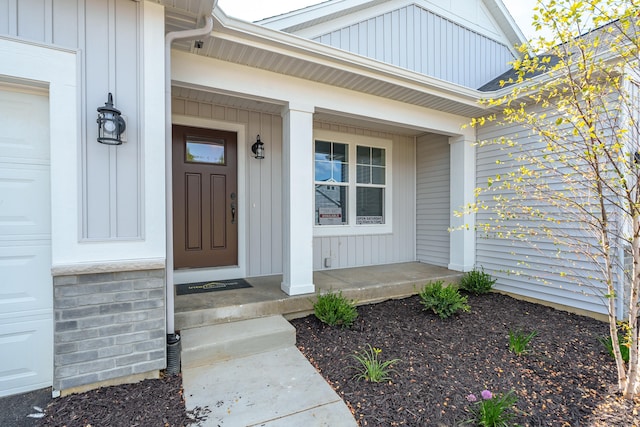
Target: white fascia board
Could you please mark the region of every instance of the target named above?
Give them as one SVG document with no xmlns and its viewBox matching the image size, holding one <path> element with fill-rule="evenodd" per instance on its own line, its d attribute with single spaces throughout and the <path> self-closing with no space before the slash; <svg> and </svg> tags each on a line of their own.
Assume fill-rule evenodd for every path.
<svg viewBox="0 0 640 427">
<path fill-rule="evenodd" d="M 510 48 L 515 57 L 519 58 L 523 55 L 513 47 L 524 44 L 527 40 L 522 31 L 501 0 L 482 0 L 499 27 L 502 28 L 510 43 Z"/>
<path fill-rule="evenodd" d="M 333 14 L 340 13 L 347 9 L 352 9 L 364 6 L 368 3 L 372 3 L 389 2 L 389 0 L 380 0 L 376 1 L 368 0 L 347 0 L 337 1 L 328 1 L 272 17 L 266 18 L 256 22 L 258 24 L 262 26 L 278 30 L 283 30 L 295 26 L 301 25 Z"/>
<path fill-rule="evenodd" d="M 342 70 L 350 71 L 356 74 L 395 84 L 415 90 L 422 93 L 443 97 L 467 105 L 478 107 L 477 100 L 481 97 L 482 92 L 381 62 L 293 35 L 261 27 L 253 24 L 227 17 L 223 17 L 221 23 L 227 31 L 217 32 L 214 27 L 213 37 L 251 46 L 287 56 Z M 219 20 L 222 18 L 216 15 Z"/>
<path fill-rule="evenodd" d="M 402 125 L 416 129 L 448 135 L 476 135 L 473 128 L 461 128 L 471 120 L 465 117 L 350 90 L 216 59 L 190 54 L 186 52 L 174 50 L 172 54 L 172 80 L 175 85 L 197 89 L 206 89 L 271 100 L 279 104 L 312 104 L 317 111 L 330 111 Z"/>
</svg>

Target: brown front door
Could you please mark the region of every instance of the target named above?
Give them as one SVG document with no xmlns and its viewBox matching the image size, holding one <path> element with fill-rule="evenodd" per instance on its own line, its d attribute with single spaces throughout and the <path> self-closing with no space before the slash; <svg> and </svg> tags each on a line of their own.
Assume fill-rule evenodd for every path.
<svg viewBox="0 0 640 427">
<path fill-rule="evenodd" d="M 237 177 L 237 134 L 232 132 L 173 125 L 173 152 L 174 268 L 200 268 L 238 265 L 238 228 Z"/>
</svg>

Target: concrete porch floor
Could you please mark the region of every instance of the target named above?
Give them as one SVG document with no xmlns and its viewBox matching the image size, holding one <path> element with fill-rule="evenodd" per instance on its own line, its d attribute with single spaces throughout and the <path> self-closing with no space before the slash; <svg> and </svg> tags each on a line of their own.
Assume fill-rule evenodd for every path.
<svg viewBox="0 0 640 427">
<path fill-rule="evenodd" d="M 282 275 L 269 276 L 246 278 L 253 288 L 192 294 L 176 296 L 175 305 L 175 325 L 178 330 L 280 314 L 288 318 L 300 317 L 311 313 L 315 294 L 288 296 L 281 289 Z M 447 283 L 458 281 L 462 274 L 445 268 L 416 262 L 404 263 L 320 271 L 314 272 L 314 281 L 316 292 L 341 291 L 345 297 L 356 300 L 360 304 L 372 303 L 394 298 L 401 298 L 416 294 L 428 281 L 443 280 Z"/>
</svg>

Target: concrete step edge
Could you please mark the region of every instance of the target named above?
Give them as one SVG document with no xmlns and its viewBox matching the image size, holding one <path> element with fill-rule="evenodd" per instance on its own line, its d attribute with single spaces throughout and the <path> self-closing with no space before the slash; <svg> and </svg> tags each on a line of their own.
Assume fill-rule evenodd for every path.
<svg viewBox="0 0 640 427">
<path fill-rule="evenodd" d="M 272 316 L 264 318 L 246 320 L 202 327 L 184 331 L 182 338 L 182 367 L 193 367 L 246 356 L 289 346 L 295 345 L 295 328 L 281 316 Z"/>
</svg>

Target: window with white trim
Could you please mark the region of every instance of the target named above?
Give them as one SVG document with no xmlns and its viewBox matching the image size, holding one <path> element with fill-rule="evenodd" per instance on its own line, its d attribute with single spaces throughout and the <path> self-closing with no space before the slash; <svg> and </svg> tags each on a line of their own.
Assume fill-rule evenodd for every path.
<svg viewBox="0 0 640 427">
<path fill-rule="evenodd" d="M 319 130 L 315 132 L 314 158 L 315 202 L 315 235 L 333 235 L 387 233 L 391 232 L 391 194 L 390 177 L 391 141 L 375 138 Z"/>
</svg>

